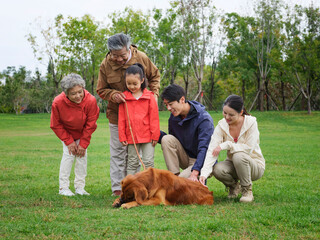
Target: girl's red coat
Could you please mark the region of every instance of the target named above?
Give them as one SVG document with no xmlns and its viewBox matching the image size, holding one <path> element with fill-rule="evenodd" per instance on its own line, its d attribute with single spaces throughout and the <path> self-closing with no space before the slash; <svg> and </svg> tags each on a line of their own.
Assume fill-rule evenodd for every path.
<svg viewBox="0 0 320 240">
<path fill-rule="evenodd" d="M 134 137 L 135 143 L 147 143 L 153 140 L 158 141 L 160 134 L 159 116 L 158 107 L 154 96 L 152 92 L 144 88 L 142 96 L 138 100 L 132 96 L 131 92 L 127 91 L 124 92 L 126 98 L 131 126 Z M 119 138 L 120 142 L 127 141 L 129 145 L 134 143 L 133 142 L 129 127 L 127 114 L 126 107 L 125 103 L 121 103 L 119 106 L 118 122 Z"/>
<path fill-rule="evenodd" d="M 51 119 L 50 126 L 60 140 L 64 142 L 67 146 L 76 140 L 80 139 L 80 146 L 86 149 L 90 143 L 92 133 L 96 130 L 97 126 L 96 122 L 99 116 L 99 108 L 96 101 L 95 97 L 90 94 L 87 90 L 84 90 L 84 97 L 81 103 L 77 104 L 73 102 L 68 99 L 64 92 L 58 95 L 54 100 L 52 104 Z"/>
</svg>

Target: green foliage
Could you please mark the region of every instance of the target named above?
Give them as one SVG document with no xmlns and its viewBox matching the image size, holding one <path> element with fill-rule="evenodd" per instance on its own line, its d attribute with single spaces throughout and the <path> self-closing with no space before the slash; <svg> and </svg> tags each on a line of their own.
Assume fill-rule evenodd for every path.
<svg viewBox="0 0 320 240">
<path fill-rule="evenodd" d="M 78 18 L 59 15 L 45 26 L 41 22 L 35 23 L 36 30 L 28 34 L 27 38 L 38 60 L 49 67 L 41 86 L 45 90 L 44 96 L 50 96 L 51 99 L 61 91 L 59 85 L 63 76 L 71 72 L 76 72 L 85 79 L 87 88 L 91 93 L 95 93 L 95 84 L 98 77 L 99 67 L 107 52 L 107 38 L 115 33 L 124 32 L 131 36 L 133 44 L 146 53 L 159 69 L 161 76 L 161 90 L 171 83 L 177 83 L 185 87 L 188 98 L 201 100 L 201 92 L 205 97 L 203 102 L 209 109 L 215 109 L 231 93 L 242 95 L 246 103 L 252 103 L 248 108 L 263 110 L 307 110 L 320 110 L 320 45 L 319 28 L 320 10 L 312 5 L 306 8 L 298 5 L 294 7 L 284 4 L 284 0 L 255 0 L 252 5 L 253 14 L 249 16 L 232 13 L 221 14 L 215 9 L 213 0 L 200 1 L 184 0 L 182 1 L 171 1 L 171 8 L 166 10 L 155 9 L 145 12 L 127 7 L 108 16 L 112 23 L 108 26 L 104 26 L 89 15 Z M 41 109 L 41 104 L 37 103 L 41 93 L 36 91 L 29 95 L 23 84 L 22 91 L 14 96 L 15 92 L 6 91 L 0 103 L 0 112 L 13 111 L 12 99 L 16 99 L 16 110 L 21 105 L 33 105 L 37 112 L 51 111 L 46 107 Z M 97 98 L 102 110 L 106 103 Z M 1 89 L 7 88 L 2 84 Z"/>
<path fill-rule="evenodd" d="M 26 71 L 25 67 L 21 67 L 17 70 L 13 67 L 9 67 L 0 74 L 0 78 L 4 78 L 5 82 L 4 86 L 1 86 L 0 91 L 0 100 L 1 112 L 14 112 L 18 114 L 22 112 L 28 102 L 28 97 L 27 93 L 25 89 L 26 80 L 30 73 Z"/>
<path fill-rule="evenodd" d="M 266 160 L 266 171 L 261 179 L 253 183 L 254 202 L 250 204 L 239 203 L 239 199 L 228 200 L 223 184 L 213 178 L 208 179 L 208 188 L 214 192 L 215 202 L 213 206 L 147 206 L 135 208 L 129 210 L 113 209 L 111 205 L 115 198 L 111 196 L 111 190 L 109 172 L 109 136 L 108 122 L 103 114 L 99 117 L 97 130 L 93 135 L 88 151 L 88 174 L 86 180 L 86 190 L 92 195 L 86 196 L 65 197 L 58 195 L 58 177 L 62 151 L 62 144 L 49 127 L 50 114 L 32 114 L 26 115 L 0 114 L 0 164 L 1 172 L 0 235 L 1 239 L 319 239 L 320 227 L 319 196 L 320 192 L 319 183 L 320 113 L 314 111 L 310 116 L 305 112 L 251 112 L 257 117 L 260 132 L 261 148 Z M 155 166 L 162 169 L 166 169 L 160 145 L 156 145 Z M 162 130 L 167 131 L 169 112 L 160 112 L 160 125 Z M 216 125 L 222 114 L 210 112 Z M 74 173 L 72 169 L 71 180 L 71 189 L 73 190 Z M 218 159 L 224 160 L 224 152 Z"/>
<path fill-rule="evenodd" d="M 112 24 L 109 29 L 110 35 L 123 32 L 123 33 L 127 34 L 131 37 L 132 43 L 138 46 L 142 51 L 146 51 L 151 50 L 151 46 L 152 36 L 150 26 L 150 14 L 146 13 L 146 14 L 139 10 L 135 11 L 127 6 L 123 12 L 115 12 L 108 17 L 112 20 Z"/>
<path fill-rule="evenodd" d="M 99 22 L 94 21 L 93 17 L 89 15 L 84 15 L 81 19 L 70 17 L 65 21 L 62 16 L 59 20 L 62 24 L 62 28 L 58 32 L 59 38 L 61 39 L 62 49 L 64 50 L 63 55 L 66 60 L 64 63 L 66 72 L 72 72 L 79 73 L 87 83 L 87 88 L 93 95 L 95 92 L 95 83 L 98 77 L 99 67 L 100 64 L 107 51 L 106 45 L 107 39 L 107 31 L 101 27 Z"/>
</svg>

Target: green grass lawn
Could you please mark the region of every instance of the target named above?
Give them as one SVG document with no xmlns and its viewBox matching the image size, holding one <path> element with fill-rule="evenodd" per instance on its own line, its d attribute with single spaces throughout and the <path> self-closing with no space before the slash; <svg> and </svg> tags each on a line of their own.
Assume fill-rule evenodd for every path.
<svg viewBox="0 0 320 240">
<path fill-rule="evenodd" d="M 215 202 L 213 206 L 147 206 L 130 209 L 113 209 L 111 205 L 115 198 L 111 196 L 109 172 L 109 134 L 108 123 L 104 114 L 100 115 L 97 129 L 92 138 L 91 144 L 88 149 L 88 175 L 86 179 L 86 190 L 92 195 L 86 196 L 65 197 L 58 195 L 58 176 L 62 150 L 62 144 L 49 127 L 50 114 L 10 115 L 0 114 L 0 239 L 7 239 L 320 239 L 320 112 L 315 112 L 310 116 L 303 112 L 254 112 L 253 115 L 257 117 L 260 132 L 261 148 L 266 160 L 266 170 L 263 178 L 254 183 L 253 188 L 255 202 L 248 204 L 239 203 L 239 199 L 229 200 L 222 184 L 213 178 L 208 180 L 208 188 L 214 192 Z M 165 165 L 160 146 L 156 145 L 155 167 L 165 169 Z M 166 131 L 169 112 L 160 112 L 161 129 Z M 222 114 L 211 111 L 215 124 L 222 118 Z M 72 191 L 74 175 L 72 169 L 71 182 Z M 223 160 L 225 152 L 218 159 Z"/>
</svg>

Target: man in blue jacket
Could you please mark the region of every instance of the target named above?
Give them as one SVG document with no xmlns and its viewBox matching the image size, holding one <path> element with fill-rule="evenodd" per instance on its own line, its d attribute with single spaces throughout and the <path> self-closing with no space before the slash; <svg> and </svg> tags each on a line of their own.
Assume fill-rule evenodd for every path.
<svg viewBox="0 0 320 240">
<path fill-rule="evenodd" d="M 168 170 L 181 177 L 188 178 L 194 181 L 198 181 L 199 174 L 204 162 L 208 146 L 210 142 L 214 129 L 213 120 L 203 105 L 195 101 L 187 101 L 184 89 L 180 86 L 175 84 L 171 84 L 163 90 L 161 97 L 166 107 L 171 113 L 170 117 L 168 121 L 169 127 L 169 134 L 162 132 L 159 141 L 161 145 Z M 181 167 L 182 172 L 179 171 Z"/>
</svg>

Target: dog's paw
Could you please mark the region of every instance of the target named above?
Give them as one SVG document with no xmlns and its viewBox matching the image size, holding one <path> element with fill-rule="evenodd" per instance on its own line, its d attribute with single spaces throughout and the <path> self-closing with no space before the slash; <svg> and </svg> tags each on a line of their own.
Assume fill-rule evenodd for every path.
<svg viewBox="0 0 320 240">
<path fill-rule="evenodd" d="M 121 207 L 121 208 L 125 209 L 129 209 L 131 206 L 130 205 L 125 203 L 126 204 L 122 204 Z"/>
<path fill-rule="evenodd" d="M 118 198 L 113 202 L 112 206 L 113 208 L 117 208 L 121 207 L 121 203 L 120 198 Z"/>
</svg>

